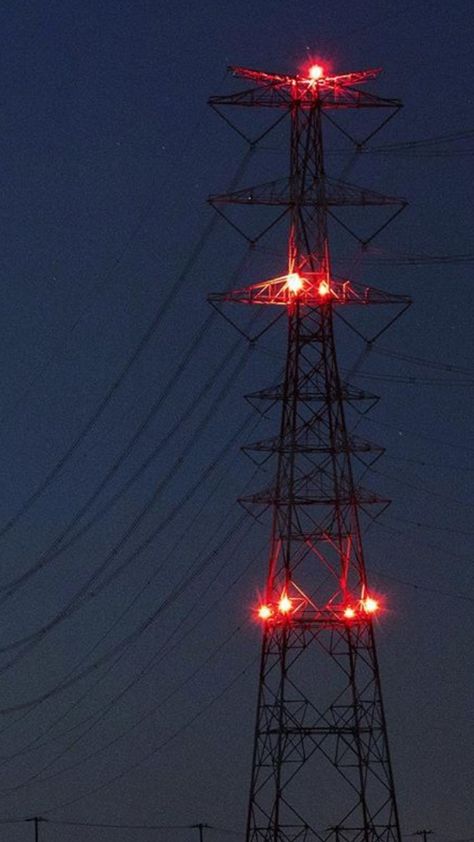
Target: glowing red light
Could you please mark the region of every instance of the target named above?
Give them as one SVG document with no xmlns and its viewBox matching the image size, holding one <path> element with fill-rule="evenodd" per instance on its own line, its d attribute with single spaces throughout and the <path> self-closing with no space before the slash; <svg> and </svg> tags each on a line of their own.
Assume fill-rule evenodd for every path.
<svg viewBox="0 0 474 842">
<path fill-rule="evenodd" d="M 278 606 L 280 613 L 285 614 L 291 611 L 292 606 L 292 602 L 290 598 L 285 594 L 279 600 Z"/>
<path fill-rule="evenodd" d="M 303 280 L 298 273 L 292 273 L 287 276 L 286 284 L 288 288 L 291 293 L 296 294 L 302 289 L 303 285 Z"/>
<path fill-rule="evenodd" d="M 308 71 L 308 75 L 311 80 L 317 80 L 321 79 L 324 75 L 324 68 L 318 64 L 314 64 L 310 66 Z"/>
<path fill-rule="evenodd" d="M 367 597 L 363 602 L 363 607 L 366 613 L 375 613 L 379 608 L 379 604 L 377 600 L 371 597 Z"/>
<path fill-rule="evenodd" d="M 356 616 L 356 612 L 354 608 L 350 606 L 349 606 L 345 608 L 344 613 L 344 617 L 347 619 L 352 619 Z"/>
<path fill-rule="evenodd" d="M 318 288 L 318 292 L 321 297 L 325 297 L 326 296 L 330 293 L 330 289 L 329 285 L 327 281 L 321 281 Z"/>
<path fill-rule="evenodd" d="M 263 603 L 258 610 L 258 615 L 260 619 L 264 620 L 268 620 L 272 615 L 272 611 L 269 605 L 264 604 Z"/>
</svg>

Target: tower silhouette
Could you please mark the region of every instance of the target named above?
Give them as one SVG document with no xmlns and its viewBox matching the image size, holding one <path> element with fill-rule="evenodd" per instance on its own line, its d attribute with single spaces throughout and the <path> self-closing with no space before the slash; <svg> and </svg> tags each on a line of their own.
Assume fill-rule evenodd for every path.
<svg viewBox="0 0 474 842">
<path fill-rule="evenodd" d="M 253 394 L 254 402 L 281 404 L 280 427 L 275 437 L 252 444 L 252 451 L 277 463 L 271 486 L 244 499 L 245 505 L 271 509 L 272 523 L 267 578 L 258 616 L 264 626 L 247 828 L 247 842 L 293 842 L 297 840 L 348 842 L 400 842 L 400 831 L 374 637 L 374 619 L 382 606 L 367 582 L 360 523 L 361 515 L 380 500 L 357 482 L 353 461 L 373 460 L 381 451 L 348 430 L 347 408 L 371 399 L 341 377 L 336 354 L 334 317 L 339 308 L 392 304 L 400 314 L 410 300 L 333 275 L 328 229 L 331 219 L 348 228 L 334 210 L 341 207 L 386 206 L 389 214 L 378 231 L 399 213 L 406 202 L 326 176 L 323 152 L 323 121 L 338 125 L 333 114 L 349 109 L 383 109 L 381 120 L 359 148 L 398 111 L 401 102 L 367 93 L 361 85 L 379 74 L 377 69 L 330 77 L 319 64 L 301 74 L 292 76 L 232 67 L 233 74 L 249 83 L 242 92 L 211 98 L 210 103 L 220 114 L 225 106 L 277 109 L 276 126 L 287 117 L 290 129 L 290 171 L 288 177 L 209 199 L 223 215 L 230 204 L 275 206 L 278 218 L 288 218 L 288 262 L 277 277 L 234 290 L 209 296 L 216 307 L 225 302 L 286 308 L 288 337 L 285 372 L 282 384 Z"/>
</svg>

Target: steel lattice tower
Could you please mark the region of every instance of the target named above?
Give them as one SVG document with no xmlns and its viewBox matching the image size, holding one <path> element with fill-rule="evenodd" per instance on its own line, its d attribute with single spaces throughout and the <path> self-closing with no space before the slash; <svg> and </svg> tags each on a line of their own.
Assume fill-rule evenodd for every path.
<svg viewBox="0 0 474 842">
<path fill-rule="evenodd" d="M 217 110 L 226 105 L 280 109 L 278 121 L 288 114 L 291 129 L 290 177 L 210 199 L 219 209 L 230 203 L 281 206 L 289 221 L 288 264 L 281 276 L 231 292 L 211 294 L 210 301 L 281 306 L 287 309 L 288 343 L 284 381 L 279 387 L 258 392 L 253 399 L 281 404 L 280 432 L 274 438 L 251 445 L 254 451 L 275 456 L 277 473 L 271 487 L 244 499 L 271 508 L 273 520 L 265 596 L 259 614 L 264 628 L 246 842 L 292 842 L 297 839 L 342 842 L 400 842 L 400 832 L 372 624 L 379 605 L 368 585 L 361 536 L 360 513 L 379 499 L 356 484 L 352 458 L 371 452 L 371 445 L 347 431 L 346 405 L 368 397 L 342 380 L 337 363 L 333 320 L 335 308 L 371 304 L 408 306 L 409 299 L 333 277 L 327 223 L 337 206 L 393 205 L 392 219 L 406 203 L 326 176 L 323 153 L 323 125 L 328 111 L 369 108 L 386 109 L 380 127 L 399 109 L 401 103 L 367 93 L 358 86 L 378 74 L 375 70 L 328 77 L 320 66 L 313 66 L 306 75 L 285 76 L 232 67 L 235 76 L 250 80 L 251 87 L 233 95 L 212 97 L 211 105 Z"/>
</svg>

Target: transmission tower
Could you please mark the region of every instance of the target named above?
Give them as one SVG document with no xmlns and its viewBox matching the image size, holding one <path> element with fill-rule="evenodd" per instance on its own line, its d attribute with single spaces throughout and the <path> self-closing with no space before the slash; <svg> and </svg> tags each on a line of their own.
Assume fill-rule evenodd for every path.
<svg viewBox="0 0 474 842">
<path fill-rule="evenodd" d="M 264 458 L 273 456 L 277 466 L 271 487 L 244 499 L 244 503 L 272 509 L 272 528 L 265 594 L 257 613 L 264 627 L 246 842 L 293 842 L 299 840 L 346 842 L 400 842 L 400 831 L 372 623 L 382 605 L 367 583 L 359 516 L 380 499 L 357 484 L 353 459 L 374 460 L 373 446 L 348 431 L 346 407 L 371 398 L 340 378 L 335 346 L 334 315 L 337 308 L 392 304 L 399 313 L 410 304 L 409 299 L 333 276 L 328 231 L 329 219 L 338 219 L 333 208 L 360 205 L 387 205 L 392 219 L 406 203 L 326 176 L 323 152 L 323 128 L 326 118 L 335 125 L 334 113 L 350 109 L 384 109 L 377 130 L 400 109 L 400 101 L 372 95 L 359 86 L 378 75 L 378 69 L 330 77 L 320 65 L 314 65 L 301 75 L 289 76 L 232 67 L 233 75 L 249 82 L 243 92 L 211 98 L 210 103 L 220 114 L 225 105 L 278 110 L 275 125 L 288 117 L 291 141 L 289 177 L 209 199 L 224 215 L 229 204 L 274 206 L 289 221 L 288 262 L 277 277 L 240 289 L 209 296 L 216 307 L 225 302 L 283 307 L 287 313 L 288 339 L 285 375 L 280 386 L 255 393 L 252 400 L 282 405 L 279 434 L 250 446 Z"/>
</svg>

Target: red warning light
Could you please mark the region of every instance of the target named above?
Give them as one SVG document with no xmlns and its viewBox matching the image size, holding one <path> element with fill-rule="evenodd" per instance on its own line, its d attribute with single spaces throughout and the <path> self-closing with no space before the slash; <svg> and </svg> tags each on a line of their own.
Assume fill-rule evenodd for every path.
<svg viewBox="0 0 474 842">
<path fill-rule="evenodd" d="M 366 613 L 374 613 L 378 611 L 380 606 L 379 607 L 379 602 L 375 599 L 371 597 L 366 597 L 362 603 L 363 608 Z"/>
<path fill-rule="evenodd" d="M 303 280 L 298 273 L 290 273 L 287 277 L 286 283 L 288 288 L 291 293 L 296 294 L 302 290 L 303 286 Z"/>
<path fill-rule="evenodd" d="M 330 287 L 327 281 L 321 281 L 318 288 L 318 292 L 321 297 L 326 297 L 330 292 Z"/>
<path fill-rule="evenodd" d="M 272 615 L 272 610 L 269 605 L 264 604 L 259 607 L 258 611 L 258 615 L 260 619 L 264 620 L 268 620 Z"/>
<path fill-rule="evenodd" d="M 356 616 L 356 612 L 354 608 L 350 606 L 347 606 L 344 611 L 344 617 L 347 619 L 352 619 Z"/>
<path fill-rule="evenodd" d="M 279 601 L 278 606 L 280 613 L 285 614 L 289 613 L 292 608 L 292 602 L 290 598 L 285 594 L 283 594 Z"/>
<path fill-rule="evenodd" d="M 319 64 L 313 64 L 309 67 L 308 74 L 309 78 L 313 81 L 316 81 L 324 77 L 324 68 Z"/>
</svg>

